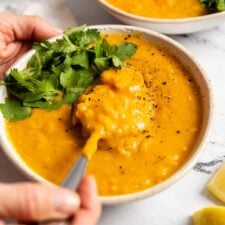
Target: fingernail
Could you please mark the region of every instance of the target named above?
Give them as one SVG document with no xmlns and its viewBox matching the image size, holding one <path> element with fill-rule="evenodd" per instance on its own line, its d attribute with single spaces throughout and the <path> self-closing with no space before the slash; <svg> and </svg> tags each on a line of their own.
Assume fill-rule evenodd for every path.
<svg viewBox="0 0 225 225">
<path fill-rule="evenodd" d="M 78 196 L 74 193 L 68 191 L 62 190 L 56 190 L 58 191 L 53 191 L 53 204 L 55 211 L 68 214 L 74 213 L 76 211 L 80 204 L 80 200 Z"/>
</svg>

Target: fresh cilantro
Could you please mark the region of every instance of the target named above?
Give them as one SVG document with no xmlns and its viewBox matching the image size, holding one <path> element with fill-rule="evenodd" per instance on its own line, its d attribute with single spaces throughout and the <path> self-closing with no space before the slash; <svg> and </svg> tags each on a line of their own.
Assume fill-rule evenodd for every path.
<svg viewBox="0 0 225 225">
<path fill-rule="evenodd" d="M 129 58 L 133 55 L 136 50 L 137 46 L 131 43 L 127 43 L 127 42 L 116 45 L 110 45 L 105 38 L 104 40 L 103 38 L 102 44 L 95 47 L 96 54 L 96 58 L 95 61 L 96 65 L 100 70 L 104 70 L 111 66 L 118 67 L 122 67 L 123 65 L 123 61 Z"/>
<path fill-rule="evenodd" d="M 26 107 L 22 106 L 20 101 L 14 100 L 13 100 L 6 98 L 5 100 L 5 104 L 0 104 L 0 109 L 4 117 L 13 121 L 16 121 L 21 120 L 30 116 L 31 116 L 32 111 L 30 107 Z"/>
<path fill-rule="evenodd" d="M 72 69 L 70 69 L 65 72 L 62 72 L 60 76 L 60 82 L 63 87 L 67 88 L 80 87 L 85 88 L 89 85 L 94 81 L 93 75 L 90 71 L 86 70 L 78 70 L 76 71 Z"/>
<path fill-rule="evenodd" d="M 73 102 L 77 100 L 77 99 L 84 90 L 86 88 L 79 87 L 75 87 L 73 88 L 67 88 L 64 95 L 64 103 L 69 104 L 75 103 Z"/>
<path fill-rule="evenodd" d="M 136 50 L 136 45 L 130 43 L 124 42 L 126 43 L 123 43 L 116 45 L 116 49 L 114 53 L 115 56 L 122 61 L 127 59 L 131 57 L 134 53 Z"/>
<path fill-rule="evenodd" d="M 16 120 L 25 119 L 31 115 L 31 108 L 41 108 L 49 111 L 57 109 L 63 104 L 73 104 L 84 90 L 98 78 L 102 72 L 110 67 L 120 68 L 124 65 L 124 61 L 132 56 L 135 52 L 137 47 L 135 44 L 126 42 L 115 45 L 110 45 L 107 40 L 102 38 L 98 29 L 87 29 L 83 26 L 76 28 L 71 28 L 64 32 L 64 36 L 54 42 L 44 41 L 40 43 L 35 43 L 32 48 L 36 50 L 26 66 L 21 72 L 14 68 L 10 73 L 5 76 L 4 81 L 0 84 L 6 86 L 9 95 L 13 100 L 7 98 L 4 104 L 0 104 L 0 108 L 5 118 L 16 121 Z"/>
<path fill-rule="evenodd" d="M 83 26 L 79 28 L 72 28 L 66 31 L 65 34 L 68 38 L 72 44 L 78 47 L 82 47 L 87 46 L 91 44 L 96 42 L 101 39 L 100 32 L 96 29 L 90 29 L 84 30 L 84 28 Z"/>
<path fill-rule="evenodd" d="M 82 68 L 88 69 L 90 68 L 89 57 L 88 53 L 85 51 L 81 52 L 80 52 L 73 55 L 71 59 L 71 65 L 78 66 Z"/>
<path fill-rule="evenodd" d="M 211 12 L 224 11 L 225 11 L 225 0 L 200 0 L 200 1 L 204 8 L 205 8 Z"/>
<path fill-rule="evenodd" d="M 25 107 L 40 108 L 44 109 L 48 111 L 56 110 L 57 109 L 61 107 L 63 103 L 62 101 L 57 101 L 55 100 L 51 102 L 42 101 L 28 102 L 24 102 L 24 104 L 23 104 Z"/>
</svg>

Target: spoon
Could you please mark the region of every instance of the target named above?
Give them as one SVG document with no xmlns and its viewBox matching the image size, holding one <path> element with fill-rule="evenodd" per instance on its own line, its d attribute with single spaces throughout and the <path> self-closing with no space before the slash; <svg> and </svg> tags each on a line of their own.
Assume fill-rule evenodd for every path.
<svg viewBox="0 0 225 225">
<path fill-rule="evenodd" d="M 61 185 L 62 187 L 74 190 L 76 191 L 84 175 L 86 168 L 88 160 L 86 156 L 82 155 L 78 158 L 78 159 L 75 164 L 72 168 L 68 175 L 66 177 Z"/>
</svg>

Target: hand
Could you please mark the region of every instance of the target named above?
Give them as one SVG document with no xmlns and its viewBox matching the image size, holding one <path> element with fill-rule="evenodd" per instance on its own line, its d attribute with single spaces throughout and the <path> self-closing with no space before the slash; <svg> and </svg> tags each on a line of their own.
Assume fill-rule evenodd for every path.
<svg viewBox="0 0 225 225">
<path fill-rule="evenodd" d="M 37 16 L 33 16 L 15 15 L 7 13 L 0 13 L 0 80 L 2 79 L 4 74 L 7 70 L 15 61 L 19 57 L 29 49 L 34 41 L 41 41 L 47 39 L 60 33 L 61 31 L 55 28 L 48 23 L 43 19 Z"/>
<path fill-rule="evenodd" d="M 0 184 L 0 219 L 11 218 L 20 222 L 33 221 L 40 221 L 52 219 L 62 219 L 67 218 L 72 215 L 73 217 L 72 225 L 95 225 L 101 213 L 101 206 L 97 197 L 97 191 L 95 182 L 92 177 L 85 177 L 79 187 L 77 193 L 72 191 L 53 186 L 42 184 L 27 183 L 9 184 Z M 1 225 L 4 221 L 0 221 Z"/>
</svg>

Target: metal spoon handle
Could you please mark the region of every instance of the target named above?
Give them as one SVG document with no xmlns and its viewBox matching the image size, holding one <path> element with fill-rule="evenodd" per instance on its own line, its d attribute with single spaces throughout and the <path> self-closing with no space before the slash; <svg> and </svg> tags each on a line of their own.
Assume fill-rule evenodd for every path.
<svg viewBox="0 0 225 225">
<path fill-rule="evenodd" d="M 82 155 L 78 158 L 78 159 L 75 165 L 70 172 L 61 185 L 63 187 L 68 188 L 73 190 L 77 190 L 78 187 L 85 173 L 86 166 L 88 161 L 86 157 Z"/>
</svg>

